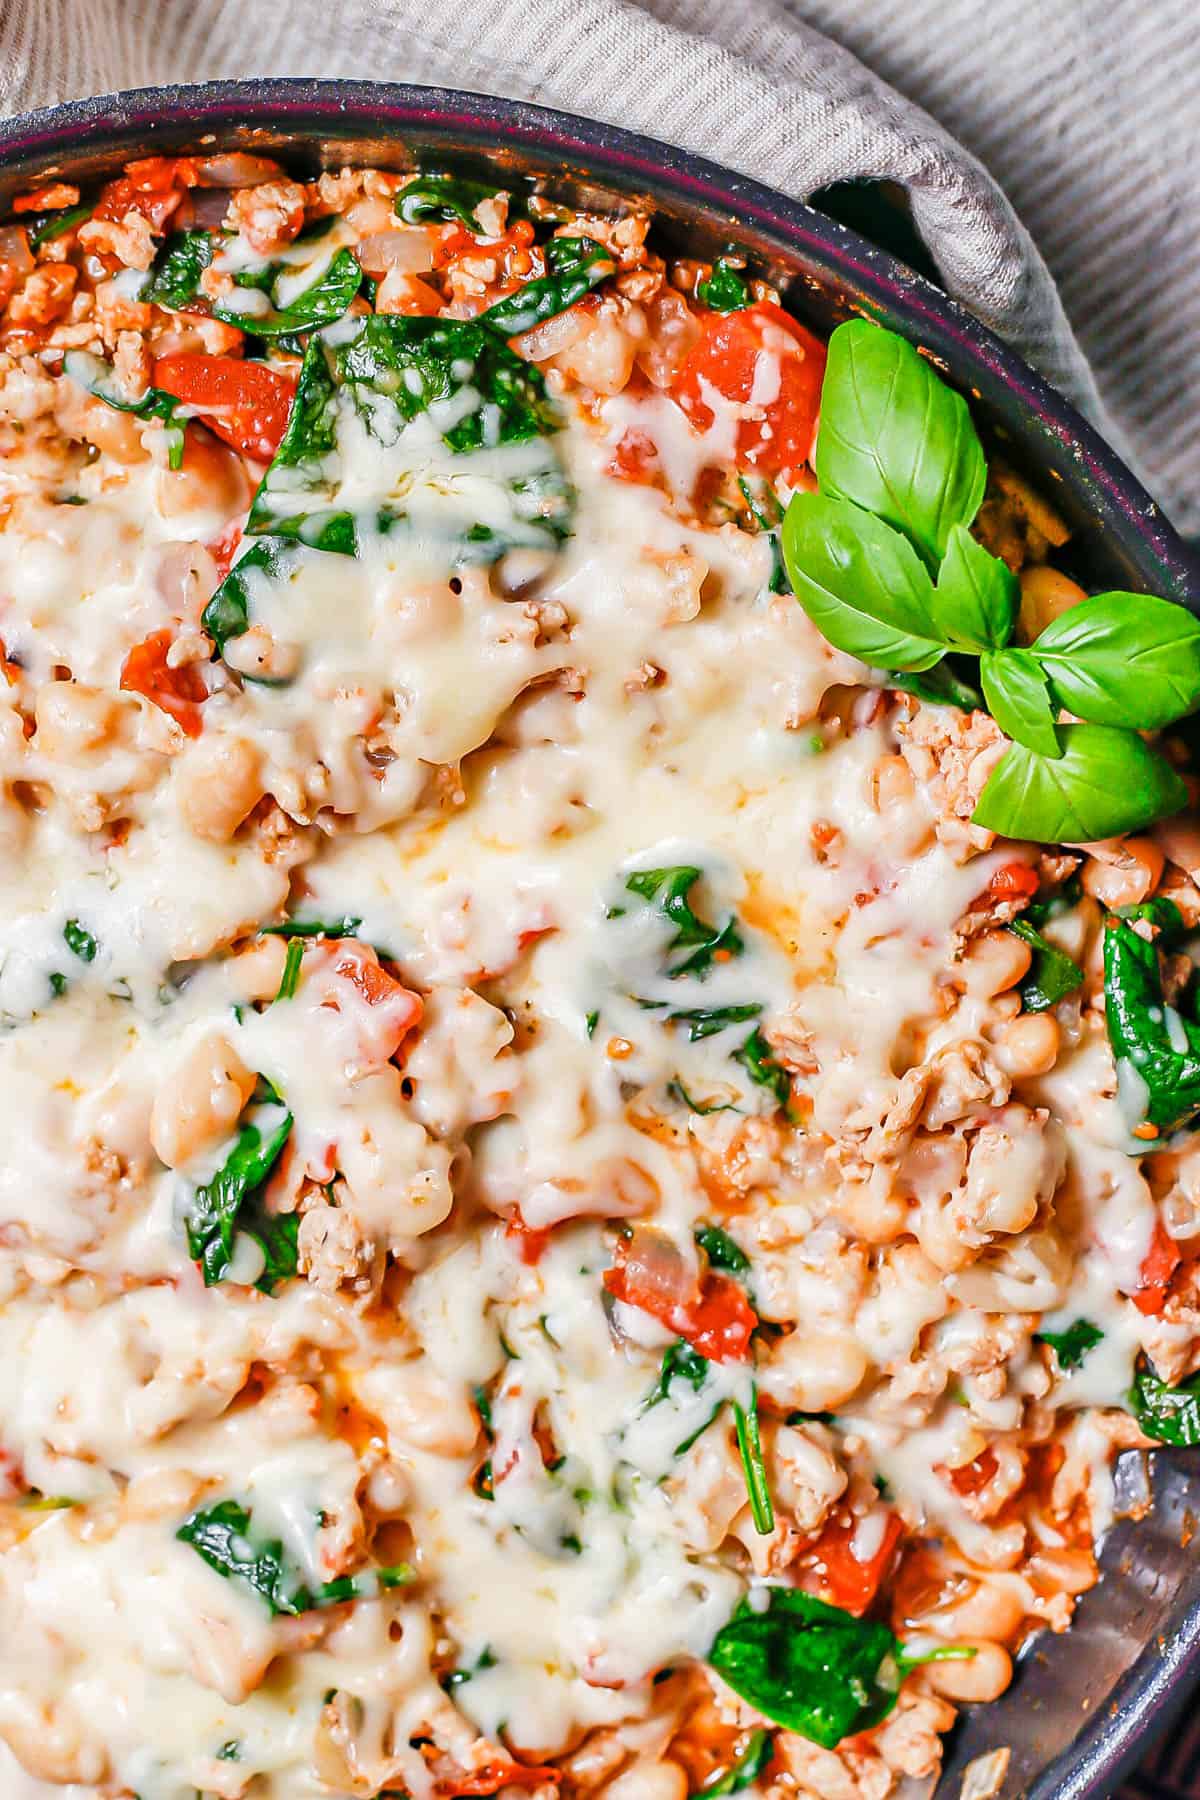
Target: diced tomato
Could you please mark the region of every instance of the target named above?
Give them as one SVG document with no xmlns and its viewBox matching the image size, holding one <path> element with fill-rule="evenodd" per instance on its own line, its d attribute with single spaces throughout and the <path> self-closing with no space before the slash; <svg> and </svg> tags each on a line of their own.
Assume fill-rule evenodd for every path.
<svg viewBox="0 0 1200 1800">
<path fill-rule="evenodd" d="M 619 1301 L 642 1309 L 682 1337 L 700 1354 L 713 1361 L 745 1360 L 758 1319 L 742 1287 L 732 1277 L 710 1270 L 686 1292 L 674 1292 L 655 1279 L 644 1265 L 628 1258 L 624 1241 L 618 1248 L 616 1263 L 602 1275 L 605 1288 Z"/>
<path fill-rule="evenodd" d="M 195 739 L 203 729 L 202 705 L 208 697 L 208 690 L 199 668 L 194 663 L 172 668 L 168 663 L 167 654 L 173 641 L 173 634 L 168 628 L 152 634 L 129 651 L 121 668 L 120 689 L 139 693 L 174 718 L 188 736 Z"/>
<path fill-rule="evenodd" d="M 526 1765 L 510 1760 L 488 1763 L 473 1774 L 456 1778 L 448 1791 L 455 1797 L 484 1796 L 495 1794 L 505 1786 L 535 1787 L 546 1781 L 560 1781 L 562 1771 L 549 1766 Z"/>
<path fill-rule="evenodd" d="M 215 564 L 219 579 L 223 579 L 232 564 L 243 535 L 241 524 L 235 521 L 226 527 L 219 535 L 206 546 Z"/>
<path fill-rule="evenodd" d="M 738 421 L 737 461 L 770 474 L 801 467 L 810 459 L 827 354 L 821 342 L 772 302 L 761 302 L 752 307 L 727 314 L 700 314 L 700 337 L 682 364 L 672 391 L 679 405 L 701 431 L 713 425 L 714 414 L 708 395 L 713 392 L 736 404 L 753 408 L 755 415 Z"/>
<path fill-rule="evenodd" d="M 314 947 L 305 958 L 304 984 L 317 981 L 320 1004 L 339 1012 L 352 1011 L 357 1034 L 356 1053 L 364 1069 L 381 1069 L 394 1057 L 405 1037 L 419 1024 L 423 1014 L 423 1000 L 381 966 L 376 951 L 352 938 Z"/>
<path fill-rule="evenodd" d="M 961 1497 L 972 1497 L 982 1491 L 994 1477 L 999 1466 L 995 1453 L 990 1448 L 985 1450 L 970 1463 L 948 1472 L 950 1483 Z"/>
<path fill-rule="evenodd" d="M 621 480 L 646 485 L 652 484 L 661 466 L 658 448 L 648 433 L 638 427 L 628 427 L 616 445 L 607 467 L 607 473 Z"/>
<path fill-rule="evenodd" d="M 536 1228 L 528 1226 L 518 1208 L 507 1219 L 505 1234 L 507 1239 L 516 1241 L 520 1257 L 523 1263 L 530 1266 L 536 1265 L 550 1242 L 552 1231 L 550 1227 Z"/>
<path fill-rule="evenodd" d="M 177 353 L 155 359 L 153 384 L 203 413 L 206 425 L 244 455 L 259 461 L 271 460 L 285 431 L 295 391 L 294 380 L 262 364 L 225 356 Z"/>
<path fill-rule="evenodd" d="M 1182 1252 L 1157 1219 L 1151 1243 L 1140 1267 L 1138 1289 L 1130 1296 L 1136 1308 L 1145 1315 L 1155 1315 L 1163 1311 L 1172 1277 L 1182 1261 Z"/>
<path fill-rule="evenodd" d="M 104 186 L 93 215 L 96 220 L 122 220 L 129 211 L 137 212 L 147 219 L 153 229 L 159 232 L 178 207 L 184 192 L 196 183 L 197 173 L 194 160 L 187 158 L 149 157 L 126 164 L 125 174 Z"/>
<path fill-rule="evenodd" d="M 1040 884 L 1038 873 L 1031 865 L 1020 861 L 1003 865 L 994 872 L 989 883 L 989 892 L 995 900 L 1008 900 L 1022 898 L 1032 898 Z"/>
<path fill-rule="evenodd" d="M 860 1560 L 854 1551 L 855 1542 L 864 1529 L 863 1521 L 853 1519 L 844 1523 L 837 1515 L 829 1521 L 803 1555 L 820 1581 L 821 1595 L 831 1603 L 858 1616 L 869 1608 L 890 1568 L 903 1531 L 901 1520 L 895 1513 L 888 1513 L 878 1547 L 868 1560 Z"/>
</svg>

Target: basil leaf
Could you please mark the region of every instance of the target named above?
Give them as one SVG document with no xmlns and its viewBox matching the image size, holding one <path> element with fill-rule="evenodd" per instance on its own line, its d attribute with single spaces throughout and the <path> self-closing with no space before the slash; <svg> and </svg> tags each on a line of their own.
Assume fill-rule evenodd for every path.
<svg viewBox="0 0 1200 1800">
<path fill-rule="evenodd" d="M 1174 1447 L 1188 1448 L 1200 1445 L 1200 1375 L 1194 1375 L 1174 1388 L 1162 1381 L 1150 1363 L 1142 1359 L 1135 1372 L 1133 1385 L 1127 1397 L 1130 1410 L 1147 1437 Z"/>
<path fill-rule="evenodd" d="M 1200 1110 L 1200 1024 L 1179 1007 L 1166 1007 L 1157 946 L 1140 935 L 1124 920 L 1112 924 L 1104 935 L 1105 1009 L 1106 1028 L 1119 1076 L 1142 1100 L 1142 1118 L 1162 1131 L 1171 1131 L 1191 1121 Z"/>
<path fill-rule="evenodd" d="M 1002 648 L 1010 640 L 1021 596 L 1018 580 L 1001 560 L 989 553 L 962 524 L 955 524 L 950 533 L 946 553 L 937 576 L 932 613 L 942 637 L 957 648 L 979 651 Z"/>
<path fill-rule="evenodd" d="M 157 253 L 150 271 L 149 281 L 140 298 L 171 310 L 180 310 L 196 297 L 202 274 L 212 263 L 213 241 L 208 231 L 195 229 L 170 233 Z"/>
<path fill-rule="evenodd" d="M 439 222 L 452 223 L 458 220 L 475 234 L 481 230 L 475 213 L 479 203 L 501 191 L 490 184 L 439 173 L 419 174 L 397 193 L 393 205 L 394 213 L 405 223 Z"/>
<path fill-rule="evenodd" d="M 1061 1371 L 1068 1372 L 1079 1367 L 1093 1348 L 1103 1340 L 1105 1333 L 1088 1319 L 1080 1318 L 1072 1323 L 1063 1333 L 1043 1332 L 1035 1333 L 1035 1341 L 1048 1345 L 1053 1350 Z"/>
<path fill-rule="evenodd" d="M 982 655 L 980 665 L 981 682 L 988 710 L 1005 735 L 1043 756 L 1056 760 L 1063 754 L 1046 680 L 1037 662 L 1027 650 L 1011 647 Z"/>
<path fill-rule="evenodd" d="M 668 955 L 680 948 L 691 952 L 681 960 L 667 964 L 666 973 L 671 980 L 691 975 L 703 980 L 710 974 L 715 959 L 729 960 L 742 954 L 745 947 L 732 914 L 719 928 L 700 918 L 690 906 L 687 896 L 703 874 L 699 867 L 677 866 L 634 872 L 626 878 L 626 889 L 656 906 L 676 930 L 666 947 Z"/>
<path fill-rule="evenodd" d="M 697 283 L 696 295 L 702 304 L 717 312 L 726 313 L 743 309 L 751 304 L 751 295 L 743 272 L 726 258 L 720 257 L 714 262 L 710 276 Z"/>
<path fill-rule="evenodd" d="M 587 237 L 555 237 L 545 246 L 549 272 L 505 296 L 479 315 L 478 322 L 506 338 L 522 334 L 547 319 L 568 309 L 614 272 L 615 264 L 610 252 Z"/>
<path fill-rule="evenodd" d="M 95 937 L 76 920 L 72 919 L 66 922 L 62 933 L 65 942 L 74 954 L 87 964 L 93 962 L 98 952 L 98 943 Z"/>
<path fill-rule="evenodd" d="M 1014 743 L 991 773 L 972 817 L 975 823 L 1003 835 L 1048 843 L 1088 843 L 1136 830 L 1187 805 L 1187 789 L 1181 777 L 1135 733 L 1093 724 L 1071 724 L 1058 728 L 1063 752 L 1057 761 Z"/>
<path fill-rule="evenodd" d="M 836 647 L 874 666 L 892 670 L 927 670 L 943 656 L 945 646 L 938 638 L 932 616 L 933 583 L 908 541 L 882 521 L 849 501 L 824 494 L 800 493 L 792 498 L 783 523 L 782 544 L 786 569 L 798 601 L 825 638 Z"/>
<path fill-rule="evenodd" d="M 750 1260 L 733 1238 L 720 1227 L 705 1224 L 694 1231 L 694 1241 L 704 1252 L 713 1268 L 738 1275 L 746 1273 L 751 1267 Z"/>
<path fill-rule="evenodd" d="M 1025 1011 L 1038 1012 L 1047 1010 L 1079 986 L 1083 979 L 1083 972 L 1073 959 L 1049 941 L 1025 919 L 1019 918 L 1009 922 L 1008 929 L 1032 947 L 1033 957 L 1029 972 L 1019 987 Z"/>
<path fill-rule="evenodd" d="M 221 1281 L 232 1260 L 234 1239 L 238 1229 L 247 1230 L 260 1242 L 268 1266 L 259 1282 L 270 1281 L 265 1291 L 295 1270 L 295 1236 L 298 1224 L 295 1215 L 271 1215 L 253 1205 L 283 1151 L 294 1123 L 288 1111 L 264 1133 L 252 1120 L 243 1124 L 233 1149 L 213 1178 L 195 1189 L 185 1221 L 189 1255 L 199 1263 L 206 1287 Z"/>
<path fill-rule="evenodd" d="M 339 249 L 322 275 L 283 309 L 271 306 L 258 311 L 233 307 L 226 302 L 214 302 L 212 309 L 214 316 L 256 337 L 271 338 L 318 329 L 343 317 L 357 295 L 363 279 L 363 272 L 351 250 L 343 247 Z M 250 289 L 251 283 L 241 283 L 242 288 Z"/>
<path fill-rule="evenodd" d="M 773 1756 L 774 1746 L 772 1736 L 763 1728 L 752 1732 L 743 1751 L 733 1764 L 723 1771 L 718 1771 L 688 1800 L 716 1800 L 720 1797 L 743 1791 L 752 1786 L 765 1771 Z"/>
<path fill-rule="evenodd" d="M 709 1652 L 709 1663 L 730 1687 L 765 1717 L 828 1749 L 834 1749 L 844 1738 L 881 1721 L 894 1707 L 900 1683 L 900 1642 L 884 1623 L 854 1616 L 792 1587 L 767 1587 L 768 1610 L 755 1612 L 745 1600 L 718 1634 Z"/>
<path fill-rule="evenodd" d="M 821 487 L 827 494 L 855 502 L 904 534 L 932 568 L 945 556 L 954 525 L 969 525 L 977 513 L 986 485 L 986 463 L 964 399 L 939 379 L 929 362 L 900 336 L 863 320 L 850 320 L 837 327 L 829 341 L 814 462 Z"/>
<path fill-rule="evenodd" d="M 87 220 L 92 216 L 92 207 L 84 205 L 58 210 L 37 215 L 27 221 L 25 226 L 29 247 L 34 250 L 62 236 Z"/>
<path fill-rule="evenodd" d="M 1108 591 L 1084 600 L 1048 624 L 1031 649 L 1043 668 L 1061 705 L 1092 723 L 1143 729 L 1159 728 L 1195 710 L 1200 701 L 1200 624 L 1183 606 L 1147 595 Z"/>
<path fill-rule="evenodd" d="M 752 1383 L 750 1407 L 744 1408 L 737 1400 L 732 1403 L 736 1435 L 753 1522 L 758 1535 L 769 1535 L 775 1528 L 775 1519 L 768 1478 L 762 1452 L 758 1418 L 757 1387 Z"/>
<path fill-rule="evenodd" d="M 169 468 L 176 471 L 182 467 L 184 452 L 184 423 L 176 419 L 176 412 L 182 403 L 174 396 L 152 386 L 136 401 L 129 401 L 117 386 L 112 368 L 90 353 L 72 350 L 66 353 L 63 364 L 64 373 L 90 393 L 116 410 L 144 418 L 157 417 L 163 422 L 168 451 Z"/>
<path fill-rule="evenodd" d="M 789 1074 L 776 1060 L 770 1045 L 757 1027 L 733 1055 L 735 1060 L 745 1069 L 752 1082 L 771 1091 L 779 1108 L 787 1108 L 791 1099 L 791 1083 Z"/>
</svg>

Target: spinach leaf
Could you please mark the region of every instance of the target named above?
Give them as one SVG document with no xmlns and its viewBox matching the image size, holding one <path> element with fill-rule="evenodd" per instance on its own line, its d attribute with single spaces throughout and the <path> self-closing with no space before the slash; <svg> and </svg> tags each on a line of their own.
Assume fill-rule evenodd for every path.
<svg viewBox="0 0 1200 1800">
<path fill-rule="evenodd" d="M 1094 724 L 1069 724 L 1059 728 L 1063 754 L 1055 761 L 1016 743 L 1010 747 L 990 775 L 972 817 L 974 822 L 997 833 L 1049 843 L 1086 843 L 1133 831 L 1187 805 L 1187 789 L 1181 777 L 1134 732 Z"/>
<path fill-rule="evenodd" d="M 148 284 L 143 290 L 141 298 L 171 310 L 180 310 L 196 297 L 202 274 L 212 263 L 213 239 L 207 231 L 199 229 L 171 232 L 157 252 L 150 273 Z"/>
<path fill-rule="evenodd" d="M 912 694 L 929 704 L 950 705 L 967 712 L 984 709 L 984 699 L 980 687 L 966 678 L 962 671 L 966 663 L 965 657 L 950 655 L 925 672 L 892 673 L 888 686 Z"/>
<path fill-rule="evenodd" d="M 343 317 L 359 290 L 363 277 L 361 268 L 350 249 L 341 247 L 335 254 L 324 273 L 288 305 L 281 308 L 273 306 L 258 311 L 230 306 L 227 302 L 214 302 L 212 309 L 214 316 L 259 338 L 276 338 L 300 332 L 317 330 Z"/>
<path fill-rule="evenodd" d="M 275 1539 L 254 1543 L 251 1512 L 234 1500 L 228 1499 L 192 1512 L 175 1534 L 178 1540 L 189 1545 L 218 1575 L 244 1583 L 264 1601 L 271 1615 L 298 1616 L 315 1608 L 358 1598 L 371 1598 L 380 1591 L 404 1585 L 413 1579 L 413 1571 L 405 1564 L 367 1570 L 358 1575 L 338 1578 L 312 1591 L 289 1565 L 281 1540 Z"/>
<path fill-rule="evenodd" d="M 907 540 L 882 520 L 847 500 L 827 494 L 801 493 L 792 498 L 783 523 L 782 544 L 786 569 L 797 599 L 825 638 L 837 648 L 879 668 L 922 671 L 931 668 L 945 653 L 933 617 L 933 586 L 927 571 Z"/>
<path fill-rule="evenodd" d="M 1022 917 L 1009 922 L 1008 929 L 1031 947 L 1033 956 L 1029 972 L 1019 987 L 1025 1011 L 1038 1012 L 1047 1010 L 1079 986 L 1083 979 L 1083 972 L 1073 959 L 1049 941 Z"/>
<path fill-rule="evenodd" d="M 117 387 L 112 368 L 97 357 L 83 351 L 71 350 L 66 353 L 63 365 L 64 373 L 90 393 L 115 409 L 142 418 L 156 417 L 163 422 L 170 469 L 175 470 L 182 468 L 184 452 L 184 423 L 176 418 L 181 402 L 174 396 L 152 386 L 136 401 L 129 401 Z"/>
<path fill-rule="evenodd" d="M 98 943 L 95 937 L 76 920 L 72 919 L 65 923 L 62 935 L 70 950 L 85 963 L 93 962 L 98 952 Z"/>
<path fill-rule="evenodd" d="M 280 1119 L 265 1121 L 266 1135 L 253 1120 L 243 1124 L 233 1150 L 212 1179 L 196 1188 L 185 1221 L 189 1255 L 200 1264 L 206 1287 L 215 1284 L 223 1278 L 232 1259 L 234 1238 L 238 1230 L 248 1231 L 260 1243 L 267 1265 L 257 1285 L 269 1294 L 276 1282 L 295 1272 L 296 1215 L 268 1215 L 261 1205 L 260 1192 L 283 1151 L 294 1122 L 290 1111 Z"/>
<path fill-rule="evenodd" d="M 697 1100 L 690 1094 L 681 1080 L 676 1077 L 667 1084 L 666 1092 L 670 1098 L 682 1104 L 692 1113 L 698 1116 L 706 1116 L 726 1110 L 739 1110 L 732 1102 L 713 1101 L 706 1103 Z"/>
<path fill-rule="evenodd" d="M 986 484 L 986 464 L 965 400 L 939 378 L 929 361 L 898 335 L 857 318 L 838 326 L 829 340 L 814 464 L 824 493 L 854 502 L 905 535 L 931 569 L 945 556 L 954 525 L 969 526 L 979 508 Z"/>
<path fill-rule="evenodd" d="M 770 1045 L 757 1027 L 734 1054 L 734 1058 L 747 1072 L 752 1082 L 769 1090 L 780 1108 L 787 1108 L 791 1099 L 791 1083 L 789 1073 L 776 1061 Z"/>
<path fill-rule="evenodd" d="M 261 935 L 276 935 L 288 938 L 322 938 L 339 939 L 356 936 L 362 923 L 361 918 L 346 915 L 338 920 L 293 919 L 259 928 Z"/>
<path fill-rule="evenodd" d="M 950 532 L 946 552 L 938 573 L 934 592 L 933 615 L 942 637 L 956 648 L 979 652 L 1003 647 L 1011 637 L 1020 598 L 1019 582 L 1006 565 L 977 542 L 963 524 L 955 524 Z"/>
<path fill-rule="evenodd" d="M 711 274 L 697 284 L 696 295 L 702 304 L 717 312 L 726 313 L 747 308 L 751 303 L 751 297 L 743 269 L 724 257 L 718 257 L 713 265 Z"/>
<path fill-rule="evenodd" d="M 980 665 L 981 682 L 988 710 L 1005 735 L 1043 756 L 1056 760 L 1063 754 L 1056 726 L 1056 715 L 1044 675 L 1029 651 L 1015 646 L 983 654 Z"/>
<path fill-rule="evenodd" d="M 573 497 L 553 448 L 543 440 L 561 424 L 559 414 L 546 395 L 542 376 L 474 321 L 371 314 L 338 344 L 314 337 L 308 345 L 286 431 L 253 501 L 246 529 L 249 536 L 268 534 L 336 554 L 358 554 L 362 526 L 386 533 L 407 524 L 450 539 L 460 560 L 489 563 L 516 545 L 553 549 L 569 532 Z M 382 465 L 379 503 L 350 511 L 340 504 L 341 476 L 338 451 L 354 416 L 382 449 L 395 449 L 407 424 L 439 403 L 462 396 L 470 403 L 445 409 L 440 442 L 455 458 L 486 450 L 490 459 L 478 475 L 469 463 L 430 471 L 428 444 L 416 446 L 412 471 Z M 458 514 L 473 504 L 486 505 L 504 521 L 486 524 Z M 496 467 L 500 449 L 529 444 L 529 453 Z"/>
<path fill-rule="evenodd" d="M 885 1624 L 853 1615 L 791 1587 L 767 1587 L 767 1610 L 756 1611 L 746 1599 L 718 1634 L 709 1652 L 709 1663 L 730 1687 L 765 1717 L 826 1748 L 834 1749 L 844 1738 L 881 1721 L 894 1707 L 901 1680 L 900 1643 Z"/>
<path fill-rule="evenodd" d="M 553 237 L 546 246 L 547 274 L 533 280 L 496 302 L 479 316 L 479 323 L 507 338 L 522 334 L 547 319 L 568 309 L 614 272 L 615 264 L 609 251 L 587 237 Z"/>
<path fill-rule="evenodd" d="M 1046 672 L 1059 704 L 1091 723 L 1145 729 L 1161 727 L 1193 711 L 1200 702 L 1200 624 L 1183 606 L 1147 595 L 1109 591 L 1086 599 L 1048 624 L 1030 650 Z"/>
<path fill-rule="evenodd" d="M 305 948 L 305 940 L 302 936 L 292 935 L 287 942 L 284 968 L 278 990 L 275 996 L 276 1001 L 293 998 L 297 990 L 301 966 Z"/>
<path fill-rule="evenodd" d="M 201 622 L 206 633 L 213 639 L 219 653 L 223 651 L 229 639 L 243 634 L 248 628 L 254 587 L 260 582 L 273 583 L 290 579 L 299 567 L 300 554 L 294 546 L 276 538 L 263 538 L 248 549 L 228 572 L 216 589 L 204 609 Z"/>
<path fill-rule="evenodd" d="M 1174 1388 L 1162 1381 L 1148 1361 L 1142 1358 L 1135 1372 L 1134 1382 L 1128 1396 L 1129 1409 L 1147 1437 L 1174 1447 L 1194 1447 L 1200 1444 L 1200 1375 L 1194 1375 Z"/>
<path fill-rule="evenodd" d="M 702 1008 L 673 1011 L 668 1014 L 669 1022 L 686 1024 L 688 1041 L 693 1042 L 701 1041 L 726 1029 L 730 1025 L 758 1017 L 762 1011 L 762 1006 L 757 1002 L 716 1008 Z"/>
<path fill-rule="evenodd" d="M 501 190 L 490 184 L 441 173 L 423 173 L 416 177 L 397 193 L 393 205 L 394 213 L 405 223 L 441 222 L 451 223 L 457 220 L 475 234 L 480 231 L 475 211 L 482 200 L 492 197 Z"/>
<path fill-rule="evenodd" d="M 1065 1331 L 1058 1333 L 1041 1331 L 1035 1334 L 1035 1341 L 1048 1345 L 1053 1350 L 1061 1371 L 1068 1372 L 1079 1367 L 1093 1348 L 1103 1340 L 1104 1332 L 1089 1320 L 1081 1318 L 1074 1321 Z"/>
<path fill-rule="evenodd" d="M 751 1267 L 750 1259 L 732 1237 L 718 1226 L 703 1225 L 694 1230 L 695 1243 L 704 1251 L 712 1268 L 737 1275 L 746 1273 Z"/>
<path fill-rule="evenodd" d="M 657 907 L 676 930 L 667 947 L 668 958 L 677 949 L 691 952 L 675 963 L 668 962 L 666 974 L 672 979 L 693 975 L 702 980 L 710 974 L 715 960 L 727 961 L 743 953 L 745 947 L 732 914 L 720 928 L 700 918 L 689 904 L 688 896 L 692 888 L 701 878 L 702 871 L 696 866 L 677 866 L 634 872 L 627 877 L 625 885 L 628 890 Z"/>
<path fill-rule="evenodd" d="M 744 1407 L 736 1400 L 732 1402 L 736 1435 L 753 1522 L 759 1535 L 769 1535 L 775 1528 L 775 1518 L 767 1473 L 762 1451 L 758 1419 L 757 1388 L 752 1383 L 750 1407 Z"/>
<path fill-rule="evenodd" d="M 91 206 L 82 205 L 72 208 L 67 208 L 36 215 L 25 223 L 30 249 L 35 250 L 67 233 L 90 218 L 92 214 Z"/>
<path fill-rule="evenodd" d="M 768 538 L 772 554 L 772 569 L 768 584 L 769 591 L 775 593 L 791 593 L 791 589 L 782 553 L 780 534 L 784 512 L 775 489 L 769 482 L 761 479 L 754 480 L 743 474 L 738 475 L 738 485 L 748 512 L 759 532 Z"/>
<path fill-rule="evenodd" d="M 682 1380 L 698 1391 L 706 1380 L 709 1368 L 709 1361 L 681 1338 L 668 1347 L 663 1357 L 657 1381 L 643 1404 L 643 1411 L 667 1398 L 672 1384 L 675 1380 Z"/>
<path fill-rule="evenodd" d="M 764 1728 L 751 1732 L 744 1749 L 733 1764 L 723 1771 L 718 1771 L 688 1800 L 716 1800 L 720 1797 L 743 1791 L 752 1786 L 765 1771 L 772 1758 L 774 1747 L 772 1736 Z"/>
<path fill-rule="evenodd" d="M 1128 920 L 1112 923 L 1104 936 L 1105 1008 L 1106 1026 L 1119 1076 L 1124 1072 L 1144 1103 L 1144 1120 L 1167 1133 L 1190 1122 L 1200 1110 L 1200 1022 L 1165 1004 L 1157 945 L 1139 935 Z"/>
</svg>

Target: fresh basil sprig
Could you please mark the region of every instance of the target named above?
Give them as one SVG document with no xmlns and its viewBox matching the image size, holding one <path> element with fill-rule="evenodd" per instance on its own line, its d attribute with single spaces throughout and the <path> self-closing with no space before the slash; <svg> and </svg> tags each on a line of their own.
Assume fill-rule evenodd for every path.
<svg viewBox="0 0 1200 1800">
<path fill-rule="evenodd" d="M 964 399 L 941 381 L 930 364 L 904 338 L 861 320 L 850 320 L 837 328 L 829 341 L 814 465 L 823 491 L 858 505 L 907 537 L 931 569 L 936 568 L 946 552 L 954 525 L 970 525 L 983 498 L 987 473 L 983 452 Z"/>
<path fill-rule="evenodd" d="M 975 1654 L 968 1646 L 945 1645 L 927 1655 L 909 1655 L 902 1643 L 883 1622 L 859 1617 L 792 1587 L 771 1586 L 743 1600 L 710 1649 L 708 1661 L 725 1682 L 763 1716 L 830 1750 L 844 1739 L 879 1722 L 893 1710 L 904 1675 L 913 1667 L 933 1660 L 962 1660 Z M 762 1610 L 755 1604 L 767 1598 Z"/>
<path fill-rule="evenodd" d="M 1137 735 L 1179 719 L 1200 704 L 1200 624 L 1184 608 L 1160 599 L 1118 591 L 1094 596 L 1054 620 L 1028 648 L 1012 644 L 1020 590 L 1011 572 L 970 535 L 987 479 L 983 453 L 964 403 L 905 340 L 859 319 L 838 327 L 830 341 L 814 461 L 822 491 L 792 497 L 781 537 L 791 588 L 822 634 L 836 647 L 896 676 L 896 684 L 931 702 L 977 708 L 981 695 L 960 671 L 966 657 L 978 657 L 983 702 L 1013 745 L 991 773 L 973 821 L 1001 834 L 1049 842 L 1088 842 L 1138 829 L 1186 804 L 1186 787 L 1172 768 Z M 1083 723 L 1059 724 L 1064 711 Z"/>
</svg>

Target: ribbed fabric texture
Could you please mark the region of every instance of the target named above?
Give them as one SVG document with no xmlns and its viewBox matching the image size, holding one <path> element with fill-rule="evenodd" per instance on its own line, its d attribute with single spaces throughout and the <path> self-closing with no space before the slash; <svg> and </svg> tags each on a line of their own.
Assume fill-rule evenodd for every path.
<svg viewBox="0 0 1200 1800">
<path fill-rule="evenodd" d="M 704 154 L 798 196 L 849 176 L 891 177 L 909 188 L 915 219 L 949 287 L 1096 418 L 1181 526 L 1200 531 L 1200 53 L 1193 0 L 894 0 L 448 0 L 0 0 L 0 106 L 11 112 L 78 95 L 171 81 L 291 74 L 430 82 L 520 96 L 629 126 Z M 982 164 L 1013 197 L 1049 260 L 1067 311 L 1034 243 Z M 1100 386 L 1067 323 L 1071 316 Z"/>
</svg>

